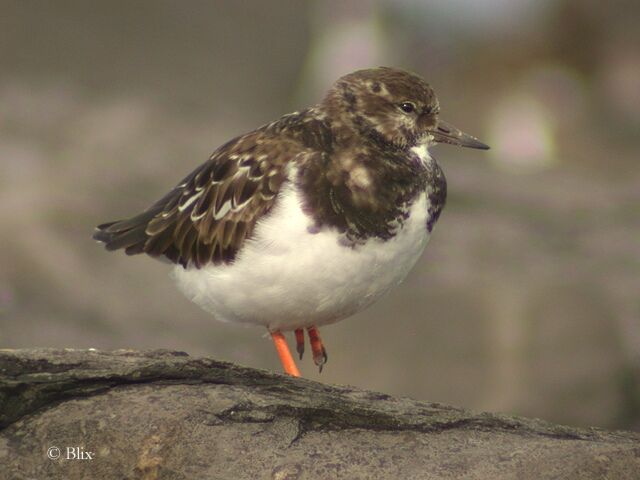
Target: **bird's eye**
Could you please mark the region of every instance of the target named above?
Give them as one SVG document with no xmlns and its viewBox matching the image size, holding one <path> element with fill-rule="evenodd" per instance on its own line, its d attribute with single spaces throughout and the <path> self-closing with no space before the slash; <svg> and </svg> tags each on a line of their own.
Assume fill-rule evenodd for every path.
<svg viewBox="0 0 640 480">
<path fill-rule="evenodd" d="M 400 109 L 406 113 L 411 113 L 415 111 L 416 109 L 416 105 L 411 102 L 402 102 L 400 105 Z"/>
</svg>

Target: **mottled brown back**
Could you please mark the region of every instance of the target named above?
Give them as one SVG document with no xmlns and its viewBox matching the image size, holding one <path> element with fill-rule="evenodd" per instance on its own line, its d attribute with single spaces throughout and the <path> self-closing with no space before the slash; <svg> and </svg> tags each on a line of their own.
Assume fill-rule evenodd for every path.
<svg viewBox="0 0 640 480">
<path fill-rule="evenodd" d="M 232 261 L 246 239 L 251 236 L 257 222 L 273 205 L 285 177 L 285 166 L 297 155 L 304 154 L 305 149 L 298 141 L 277 135 L 280 127 L 278 122 L 235 139 L 222 146 L 205 162 L 166 195 L 144 212 L 129 219 L 99 225 L 94 235 L 95 239 L 105 243 L 107 250 L 123 249 L 130 255 L 145 253 L 155 257 L 164 256 L 172 262 L 186 266 L 191 264 L 199 268 L 210 262 L 216 264 Z"/>
</svg>

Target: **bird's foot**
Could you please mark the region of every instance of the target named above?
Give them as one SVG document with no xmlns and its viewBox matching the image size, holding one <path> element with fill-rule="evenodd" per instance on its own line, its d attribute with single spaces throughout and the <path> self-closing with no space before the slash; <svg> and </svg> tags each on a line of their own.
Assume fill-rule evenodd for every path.
<svg viewBox="0 0 640 480">
<path fill-rule="evenodd" d="M 299 359 L 302 360 L 305 348 L 304 335 L 304 330 L 301 328 L 295 330 L 296 344 L 296 349 L 299 355 Z"/>
<path fill-rule="evenodd" d="M 313 326 L 307 328 L 314 362 L 319 368 L 319 371 L 322 372 L 323 366 L 327 361 L 328 357 L 326 351 L 319 334 L 317 327 Z"/>
</svg>

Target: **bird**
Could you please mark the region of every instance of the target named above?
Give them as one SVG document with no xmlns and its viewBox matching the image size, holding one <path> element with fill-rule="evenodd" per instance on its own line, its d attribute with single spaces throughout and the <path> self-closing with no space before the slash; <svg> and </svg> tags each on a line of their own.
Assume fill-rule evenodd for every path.
<svg viewBox="0 0 640 480">
<path fill-rule="evenodd" d="M 289 114 L 222 144 L 210 157 L 146 210 L 129 218 L 97 225 L 93 237 L 110 251 L 122 249 L 127 255 L 145 254 L 173 264 L 172 276 L 182 294 L 220 321 L 267 328 L 286 375 L 301 376 L 284 334 L 293 330 L 299 359 L 303 358 L 306 330 L 314 363 L 322 371 L 328 357 L 318 329 L 362 311 L 403 280 L 419 259 L 445 204 L 448 186 L 442 169 L 428 150 L 437 143 L 487 150 L 489 146 L 440 119 L 440 105 L 432 87 L 421 76 L 398 68 L 378 67 L 354 71 L 337 79 L 317 105 Z"/>
</svg>

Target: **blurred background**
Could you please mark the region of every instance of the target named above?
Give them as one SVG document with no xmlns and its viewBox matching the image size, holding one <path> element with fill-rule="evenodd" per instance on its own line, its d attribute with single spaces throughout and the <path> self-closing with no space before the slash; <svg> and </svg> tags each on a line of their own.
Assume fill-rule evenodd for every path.
<svg viewBox="0 0 640 480">
<path fill-rule="evenodd" d="M 404 284 L 370 309 L 322 331 L 330 361 L 320 376 L 308 355 L 300 365 L 304 376 L 323 382 L 345 384 L 470 408 L 540 417 L 565 424 L 640 430 L 640 51 L 640 2 L 580 0 L 314 1 L 126 1 L 93 2 L 60 0 L 56 2 L 0 1 L 0 347 L 167 348 L 273 370 L 281 370 L 272 345 L 263 330 L 222 325 L 180 295 L 168 275 L 170 267 L 145 257 L 108 253 L 90 239 L 95 224 L 124 217 L 146 208 L 201 162 L 222 142 L 291 111 L 316 103 L 336 78 L 357 68 L 385 65 L 409 69 L 423 75 L 437 91 L 445 119 L 493 146 L 487 153 L 440 146 L 433 151 L 449 178 L 449 201 L 424 256 Z"/>
</svg>

